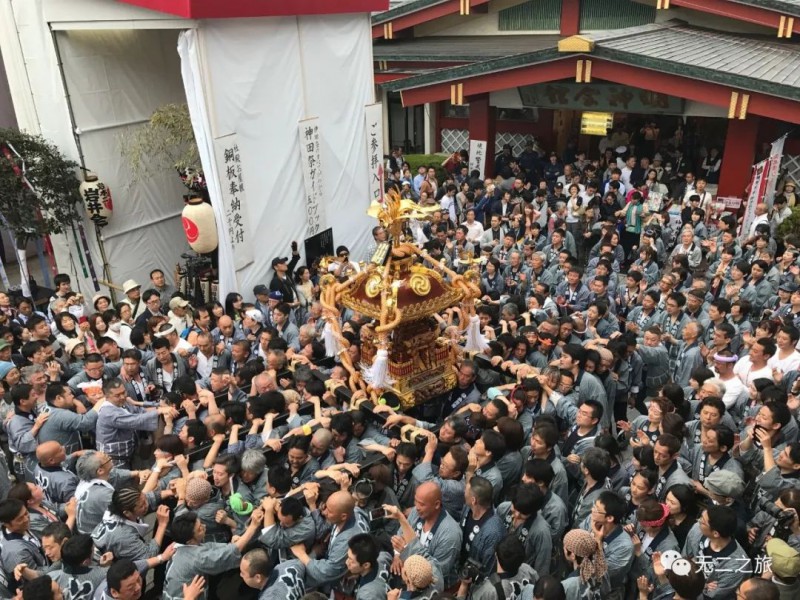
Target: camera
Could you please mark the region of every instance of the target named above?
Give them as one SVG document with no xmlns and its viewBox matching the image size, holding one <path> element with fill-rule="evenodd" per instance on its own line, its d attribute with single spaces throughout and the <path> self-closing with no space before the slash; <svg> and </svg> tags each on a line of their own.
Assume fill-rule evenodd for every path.
<svg viewBox="0 0 800 600">
<path fill-rule="evenodd" d="M 774 521 L 771 527 L 764 527 L 760 529 L 752 545 L 754 551 L 758 551 L 764 547 L 768 536 L 775 537 L 787 541 L 791 533 L 791 527 L 795 517 L 795 512 L 792 510 L 783 509 L 773 502 L 769 500 L 766 496 L 761 496 L 756 503 L 756 510 L 766 512 Z"/>
<path fill-rule="evenodd" d="M 482 570 L 482 565 L 477 561 L 469 557 L 459 572 L 459 580 L 476 582 L 481 576 Z"/>
<path fill-rule="evenodd" d="M 417 444 L 423 443 L 427 444 L 427 436 L 418 428 L 413 425 L 404 425 L 401 429 L 401 441 Z"/>
<path fill-rule="evenodd" d="M 382 508 L 378 508 L 371 511 L 370 512 L 370 516 L 371 520 L 375 520 L 379 519 L 384 518 L 387 516 L 386 510 Z"/>
<path fill-rule="evenodd" d="M 754 425 L 752 433 L 752 438 L 754 446 L 760 449 L 763 449 L 763 445 L 759 440 L 756 434 L 757 431 L 762 430 L 766 431 L 765 427 L 758 425 Z"/>
</svg>

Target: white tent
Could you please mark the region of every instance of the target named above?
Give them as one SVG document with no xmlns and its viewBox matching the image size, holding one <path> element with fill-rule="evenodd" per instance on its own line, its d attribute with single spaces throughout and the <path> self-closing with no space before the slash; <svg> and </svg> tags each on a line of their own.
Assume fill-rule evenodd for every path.
<svg viewBox="0 0 800 600">
<path fill-rule="evenodd" d="M 184 190 L 172 172 L 146 180 L 128 190 L 129 173 L 115 141 L 119 132 L 144 122 L 156 108 L 170 102 L 188 102 L 218 220 L 220 239 L 221 295 L 235 289 L 250 297 L 253 285 L 270 281 L 272 257 L 288 255 L 291 240 L 303 241 L 307 232 L 298 122 L 311 116 L 318 119 L 325 227 L 332 227 L 335 244 L 347 244 L 355 256 L 362 256 L 373 222 L 364 214 L 369 202 L 363 106 L 374 101 L 369 13 L 200 20 L 177 17 L 109 0 L 4 0 L 0 3 L 0 44 L 19 127 L 49 138 L 70 158 L 97 172 L 114 192 L 114 217 L 104 232 L 113 279 L 117 284 L 131 277 L 145 284 L 150 270 L 159 266 L 169 274 L 187 248 L 179 218 Z M 245 243 L 232 247 L 220 179 L 216 175 L 222 143 L 235 138 L 241 151 L 241 177 L 246 188 L 240 214 Z M 94 293 L 90 279 L 84 278 L 71 234 L 54 240 L 59 270 L 70 272 L 85 295 Z M 100 276 L 100 256 L 92 242 L 95 267 Z"/>
</svg>

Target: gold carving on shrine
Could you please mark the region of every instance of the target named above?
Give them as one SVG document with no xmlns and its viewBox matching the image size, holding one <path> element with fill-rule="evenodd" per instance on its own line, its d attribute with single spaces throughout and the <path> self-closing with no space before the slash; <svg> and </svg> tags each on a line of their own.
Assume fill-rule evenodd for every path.
<svg viewBox="0 0 800 600">
<path fill-rule="evenodd" d="M 365 284 L 365 293 L 369 298 L 373 298 L 379 295 L 381 291 L 382 281 L 381 276 L 377 273 L 369 276 Z"/>
<path fill-rule="evenodd" d="M 457 273 L 435 260 L 414 244 L 408 221 L 424 221 L 439 207 L 422 207 L 410 200 L 403 200 L 390 191 L 380 202 L 373 202 L 368 211 L 387 230 L 391 246 L 384 264 L 369 263 L 365 270 L 339 282 L 328 273 L 321 280 L 321 302 L 328 335 L 337 347 L 335 353 L 349 374 L 348 384 L 353 393 L 361 389 L 376 402 L 382 391 L 389 390 L 397 394 L 404 408 L 415 406 L 446 392 L 456 386 L 455 364 L 458 352 L 450 338 L 442 336 L 433 314 L 460 304 L 464 327 L 472 321 L 476 322 L 475 301 L 480 297 L 479 278 L 471 259 L 466 259 L 467 269 L 464 274 Z M 354 365 L 346 349 L 350 342 L 341 334 L 340 323 L 342 306 L 375 320 L 361 340 L 362 365 Z"/>
<path fill-rule="evenodd" d="M 409 286 L 414 293 L 419 296 L 426 296 L 431 290 L 431 283 L 427 278 L 419 274 L 413 274 L 409 280 Z"/>
</svg>

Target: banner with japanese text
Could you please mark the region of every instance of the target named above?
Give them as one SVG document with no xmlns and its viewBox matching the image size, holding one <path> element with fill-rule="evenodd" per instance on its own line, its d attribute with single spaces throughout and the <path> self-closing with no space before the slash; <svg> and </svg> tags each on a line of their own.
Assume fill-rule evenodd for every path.
<svg viewBox="0 0 800 600">
<path fill-rule="evenodd" d="M 327 227 L 327 220 L 325 214 L 323 180 L 323 173 L 321 160 L 320 137 L 320 121 L 317 116 L 299 121 L 300 149 L 305 197 L 305 207 L 307 228 L 306 237 L 312 237 Z"/>
<path fill-rule="evenodd" d="M 248 222 L 246 205 L 245 188 L 243 176 L 241 155 L 236 133 L 214 139 L 214 150 L 220 181 L 223 209 L 226 220 L 225 224 L 217 224 L 218 229 L 226 225 L 233 252 L 235 270 L 240 270 L 254 261 L 247 226 Z"/>
<path fill-rule="evenodd" d="M 754 165 L 749 189 L 749 193 L 739 237 L 739 242 L 743 242 L 750 236 L 750 229 L 755 219 L 755 208 L 758 203 L 762 201 L 765 191 L 769 167 L 769 159 L 766 159 Z"/>
<path fill-rule="evenodd" d="M 470 139 L 469 144 L 469 169 L 470 175 L 474 170 L 478 170 L 480 174 L 479 176 L 482 180 L 485 176 L 485 164 L 486 158 L 487 142 L 482 140 L 474 140 Z"/>
<path fill-rule="evenodd" d="M 763 200 L 771 210 L 774 200 L 778 179 L 780 175 L 780 167 L 784 152 L 784 145 L 788 134 L 785 134 L 776 141 L 772 143 L 769 159 L 769 169 L 765 187 L 765 195 Z"/>
<path fill-rule="evenodd" d="M 383 155 L 384 151 L 383 120 L 382 102 L 366 105 L 364 110 L 365 120 L 365 129 L 369 179 L 369 202 L 383 200 L 383 185 L 385 178 Z"/>
</svg>

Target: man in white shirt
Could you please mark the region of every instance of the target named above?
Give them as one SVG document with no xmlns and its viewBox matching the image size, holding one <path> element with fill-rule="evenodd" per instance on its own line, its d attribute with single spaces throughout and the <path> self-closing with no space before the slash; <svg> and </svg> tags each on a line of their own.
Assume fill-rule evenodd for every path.
<svg viewBox="0 0 800 600">
<path fill-rule="evenodd" d="M 800 331 L 795 327 L 791 325 L 784 325 L 779 328 L 775 338 L 777 349 L 776 353 L 768 360 L 768 366 L 774 371 L 778 371 L 780 376 L 791 371 L 800 370 L 800 352 L 797 351 L 796 346 L 800 337 Z"/>
<path fill-rule="evenodd" d="M 177 331 L 173 325 L 168 323 L 160 325 L 159 331 L 156 333 L 156 337 L 165 338 L 170 344 L 170 351 L 175 353 L 184 358 L 194 350 L 194 347 L 186 340 L 180 337 Z"/>
<path fill-rule="evenodd" d="M 466 211 L 466 221 L 462 224 L 467 227 L 467 241 L 474 245 L 479 244 L 483 235 L 484 231 L 483 225 L 475 220 L 475 212 L 472 208 Z"/>
<path fill-rule="evenodd" d="M 446 189 L 445 195 L 441 198 L 440 207 L 444 213 L 448 214 L 450 220 L 453 224 L 457 224 L 457 210 L 455 196 L 457 187 L 453 184 L 449 184 Z"/>
<path fill-rule="evenodd" d="M 621 170 L 621 180 L 624 184 L 627 190 L 632 188 L 631 176 L 634 169 L 636 165 L 636 160 L 637 160 L 635 156 L 629 156 L 625 162 L 625 166 Z"/>
<path fill-rule="evenodd" d="M 774 380 L 772 369 L 768 366 L 768 362 L 771 357 L 775 355 L 776 349 L 775 342 L 769 338 L 760 338 L 752 342 L 749 354 L 738 360 L 734 368 L 734 372 L 745 386 L 749 386 L 756 379 L 762 378 Z"/>
<path fill-rule="evenodd" d="M 747 389 L 740 379 L 734 372 L 738 357 L 728 350 L 723 350 L 713 355 L 713 369 L 716 373 L 719 380 L 724 387 L 724 392 L 721 397 L 726 409 L 729 410 L 735 406 L 743 391 Z"/>
<path fill-rule="evenodd" d="M 766 204 L 762 203 L 758 203 L 755 208 L 755 218 L 752 223 L 748 232 L 748 237 L 754 238 L 756 234 L 756 227 L 760 224 L 768 224 L 769 222 L 767 212 L 768 214 L 768 208 Z"/>
</svg>

